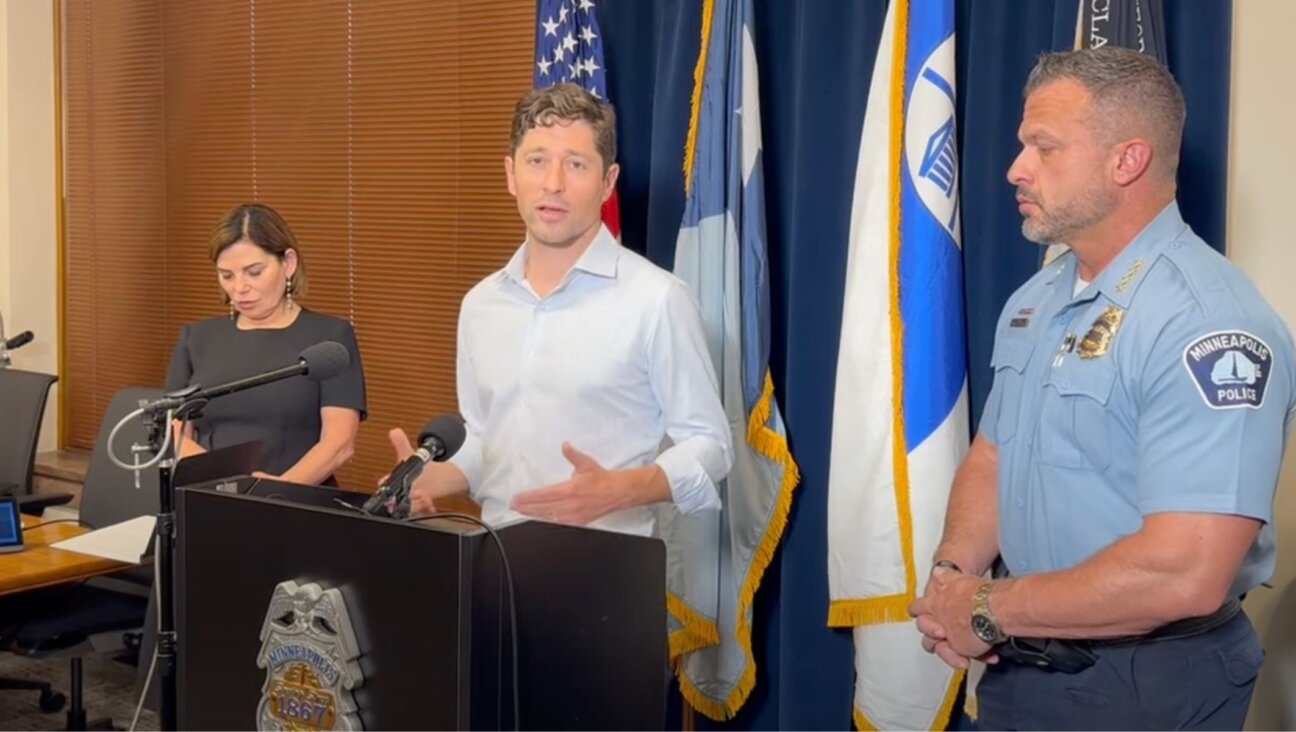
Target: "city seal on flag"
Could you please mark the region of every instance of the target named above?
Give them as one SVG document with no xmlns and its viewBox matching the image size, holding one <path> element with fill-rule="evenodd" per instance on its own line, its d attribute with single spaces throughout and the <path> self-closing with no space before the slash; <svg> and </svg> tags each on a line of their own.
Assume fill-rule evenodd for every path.
<svg viewBox="0 0 1296 732">
<path fill-rule="evenodd" d="M 943 75 L 941 69 L 953 69 L 954 39 L 952 35 L 938 45 L 927 58 L 915 81 L 907 105 L 905 121 L 905 156 L 915 189 L 923 204 L 956 242 L 962 239 L 956 223 L 958 172 L 954 80 Z"/>
<path fill-rule="evenodd" d="M 260 635 L 262 645 L 257 658 L 258 667 L 266 669 L 267 674 L 256 716 L 258 730 L 363 730 L 351 690 L 363 683 L 363 675 L 357 660 L 360 654 L 353 627 L 342 593 L 336 588 L 325 589 L 315 583 L 300 584 L 290 580 L 278 584 L 273 592 Z"/>
<path fill-rule="evenodd" d="M 1250 333 L 1240 331 L 1219 331 L 1206 334 L 1194 340 L 1185 348 L 1183 356 L 1184 364 L 1206 404 L 1213 409 L 1258 408 L 1262 406 L 1272 364 L 1272 351 L 1262 339 Z"/>
</svg>

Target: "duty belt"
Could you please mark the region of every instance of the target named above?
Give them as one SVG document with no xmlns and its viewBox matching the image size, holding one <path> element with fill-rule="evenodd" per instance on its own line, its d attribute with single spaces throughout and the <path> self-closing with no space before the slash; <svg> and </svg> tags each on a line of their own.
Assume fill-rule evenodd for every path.
<svg viewBox="0 0 1296 732">
<path fill-rule="evenodd" d="M 1103 639 L 1069 640 L 1012 637 L 993 649 L 1003 659 L 1017 663 L 1065 673 L 1077 673 L 1092 665 L 1098 659 L 1093 650 L 1097 649 L 1182 639 L 1202 634 L 1223 626 L 1242 610 L 1239 599 L 1231 599 L 1210 615 L 1179 620 L 1159 627 L 1143 635 Z"/>
</svg>

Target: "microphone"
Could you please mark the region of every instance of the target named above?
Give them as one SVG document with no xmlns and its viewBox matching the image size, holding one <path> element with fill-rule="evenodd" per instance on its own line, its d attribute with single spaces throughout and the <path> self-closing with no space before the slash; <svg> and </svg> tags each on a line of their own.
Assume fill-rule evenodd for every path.
<svg viewBox="0 0 1296 732">
<path fill-rule="evenodd" d="M 35 338 L 31 330 L 22 332 L 11 339 L 4 341 L 3 348 L 7 350 L 14 350 L 30 343 Z"/>
<path fill-rule="evenodd" d="M 457 415 L 447 415 L 434 418 L 425 425 L 419 436 L 419 445 L 414 454 L 404 460 L 393 469 L 387 481 L 362 506 L 363 512 L 375 515 L 384 515 L 399 518 L 408 513 L 408 495 L 413 482 L 421 473 L 428 462 L 439 462 L 448 459 L 462 446 L 466 436 L 465 422 Z"/>
<path fill-rule="evenodd" d="M 350 365 L 350 355 L 345 346 L 333 341 L 324 341 L 311 346 L 302 351 L 294 364 L 204 389 L 199 385 L 193 385 L 167 394 L 152 402 L 141 404 L 144 414 L 149 415 L 178 408 L 184 404 L 197 401 L 204 401 L 303 374 L 314 381 L 323 381 L 338 375 Z"/>
<path fill-rule="evenodd" d="M 30 343 L 34 336 L 31 331 L 25 331 L 11 339 L 6 339 L 5 335 L 3 314 L 0 314 L 0 369 L 6 368 L 10 366 L 11 362 L 9 351 Z"/>
</svg>

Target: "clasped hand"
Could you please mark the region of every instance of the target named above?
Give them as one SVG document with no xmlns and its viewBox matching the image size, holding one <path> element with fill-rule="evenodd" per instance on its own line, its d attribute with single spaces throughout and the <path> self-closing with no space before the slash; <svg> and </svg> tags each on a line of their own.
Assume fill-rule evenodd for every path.
<svg viewBox="0 0 1296 732">
<path fill-rule="evenodd" d="M 924 637 L 922 643 L 924 650 L 935 654 L 951 667 L 966 670 L 970 659 L 976 659 L 995 664 L 999 659 L 989 645 L 974 634 L 971 628 L 971 618 L 973 610 L 973 597 L 984 580 L 979 577 L 960 573 L 944 567 L 937 567 L 932 572 L 923 597 L 910 605 L 909 614 L 915 618 L 917 627 Z"/>
</svg>

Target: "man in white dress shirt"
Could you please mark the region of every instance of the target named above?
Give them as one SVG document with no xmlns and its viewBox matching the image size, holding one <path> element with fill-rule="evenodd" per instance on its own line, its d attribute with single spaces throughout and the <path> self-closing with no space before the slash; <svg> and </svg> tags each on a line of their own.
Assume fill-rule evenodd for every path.
<svg viewBox="0 0 1296 732">
<path fill-rule="evenodd" d="M 720 509 L 717 485 L 731 469 L 732 445 L 698 308 L 683 282 L 617 242 L 601 222 L 601 206 L 612 194 L 617 177 L 614 110 L 578 86 L 563 84 L 529 93 L 518 102 L 513 119 L 510 156 L 503 161 L 507 180 L 527 229 L 527 238 L 504 268 L 483 279 L 463 298 L 458 327 L 457 387 L 460 410 L 468 428 L 465 443 L 448 462 L 429 464 L 410 492 L 413 513 L 433 512 L 433 499 L 467 491 L 482 507 L 483 520 L 495 525 L 524 516 L 642 535 L 653 533 L 653 503 L 672 502 L 683 513 Z M 390 434 L 400 460 L 413 452 L 406 434 L 396 429 Z"/>
</svg>

